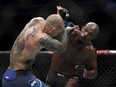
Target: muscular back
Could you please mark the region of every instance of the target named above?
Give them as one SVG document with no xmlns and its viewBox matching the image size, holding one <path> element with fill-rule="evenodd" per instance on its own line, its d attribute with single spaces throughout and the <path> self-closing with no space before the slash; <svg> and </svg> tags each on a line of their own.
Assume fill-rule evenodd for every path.
<svg viewBox="0 0 116 87">
<path fill-rule="evenodd" d="M 12 48 L 10 55 L 10 67 L 8 67 L 14 70 L 20 70 L 20 69 L 22 70 L 31 69 L 33 63 L 35 59 L 35 57 L 39 49 L 40 51 L 41 47 L 39 44 L 38 39 L 38 32 L 40 32 L 39 29 L 36 29 L 36 25 L 40 25 L 43 20 L 44 22 L 44 19 L 39 17 L 37 18 L 33 18 L 25 27 L 15 41 Z"/>
</svg>

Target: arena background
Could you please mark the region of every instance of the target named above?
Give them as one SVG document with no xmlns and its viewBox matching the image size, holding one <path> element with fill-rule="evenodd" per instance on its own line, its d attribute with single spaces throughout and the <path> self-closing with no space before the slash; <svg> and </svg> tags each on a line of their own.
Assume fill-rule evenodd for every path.
<svg viewBox="0 0 116 87">
<path fill-rule="evenodd" d="M 25 25 L 26 23 L 34 17 L 38 16 L 42 16 L 44 18 L 53 13 L 56 13 L 56 6 L 59 5 L 68 9 L 70 13 L 70 22 L 71 20 L 74 24 L 78 24 L 81 27 L 90 21 L 96 22 L 99 26 L 100 28 L 100 32 L 96 40 L 92 41 L 94 45 L 98 51 L 98 69 L 99 71 L 98 76 L 95 80 L 81 79 L 81 87 L 116 87 L 116 60 L 116 53 L 115 55 L 116 46 L 116 0 L 9 0 L 11 1 L 4 0 L 0 0 L 0 82 L 2 77 L 2 76 L 7 67 L 9 63 L 9 52 L 12 46 L 14 41 Z M 42 49 L 42 52 L 38 54 L 36 63 L 34 65 L 34 72 L 37 77 L 44 81 L 49 67 L 52 54 L 47 54 L 49 53 L 45 50 L 47 49 Z"/>
</svg>

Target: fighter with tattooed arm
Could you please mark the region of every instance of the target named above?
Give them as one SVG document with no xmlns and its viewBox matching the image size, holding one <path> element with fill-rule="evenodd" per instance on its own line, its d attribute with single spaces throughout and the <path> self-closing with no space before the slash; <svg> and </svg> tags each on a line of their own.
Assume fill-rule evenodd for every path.
<svg viewBox="0 0 116 87">
<path fill-rule="evenodd" d="M 66 31 L 64 28 L 64 24 L 63 20 L 61 16 L 57 14 L 53 14 L 49 16 L 48 16 L 46 20 L 45 21 L 42 17 L 38 17 L 34 18 L 28 23 L 26 25 L 15 41 L 13 46 L 11 50 L 10 57 L 10 64 L 3 77 L 2 82 L 2 87 L 47 87 L 44 82 L 41 81 L 35 77 L 32 73 L 32 66 L 35 59 L 36 54 L 43 48 L 44 48 L 51 51 L 56 52 L 61 52 L 65 51 L 65 50 L 67 46 L 67 42 L 68 40 Z M 58 37 L 57 38 L 57 39 L 54 38 Z"/>
</svg>

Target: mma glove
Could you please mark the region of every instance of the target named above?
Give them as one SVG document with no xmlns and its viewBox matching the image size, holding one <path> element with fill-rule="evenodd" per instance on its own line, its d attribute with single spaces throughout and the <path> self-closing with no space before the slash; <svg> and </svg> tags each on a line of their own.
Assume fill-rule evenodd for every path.
<svg viewBox="0 0 116 87">
<path fill-rule="evenodd" d="M 62 18 L 63 18 L 65 27 L 69 26 L 68 25 L 69 15 L 69 11 L 67 9 L 63 8 L 59 10 L 59 13 Z"/>
<path fill-rule="evenodd" d="M 63 8 L 64 9 L 60 9 L 59 12 L 60 16 L 64 19 L 62 20 L 68 20 L 69 18 L 69 11 L 67 9 Z"/>
<path fill-rule="evenodd" d="M 74 29 L 73 26 L 75 25 L 71 22 L 68 22 L 67 27 L 66 26 L 67 33 L 71 33 Z"/>
<path fill-rule="evenodd" d="M 84 66 L 78 66 L 74 69 L 76 69 L 76 75 L 81 78 L 86 78 L 88 76 L 88 72 L 85 68 Z"/>
</svg>

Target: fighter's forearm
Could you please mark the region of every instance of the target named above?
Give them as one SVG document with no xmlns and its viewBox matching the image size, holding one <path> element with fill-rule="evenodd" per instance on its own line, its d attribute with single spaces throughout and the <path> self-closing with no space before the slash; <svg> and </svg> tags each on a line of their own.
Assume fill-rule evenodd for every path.
<svg viewBox="0 0 116 87">
<path fill-rule="evenodd" d="M 40 38 L 40 39 L 39 43 L 47 49 L 51 51 L 62 52 L 64 52 L 66 48 L 67 44 L 67 38 L 66 40 L 67 36 L 65 38 L 65 34 L 62 38 L 61 41 L 60 41 L 56 39 L 51 38 L 51 37 L 47 35 L 44 37 Z"/>
<path fill-rule="evenodd" d="M 58 39 L 62 44 L 66 51 L 68 40 L 67 32 L 68 31 L 64 30 L 65 31 L 60 34 L 59 35 Z"/>
</svg>

